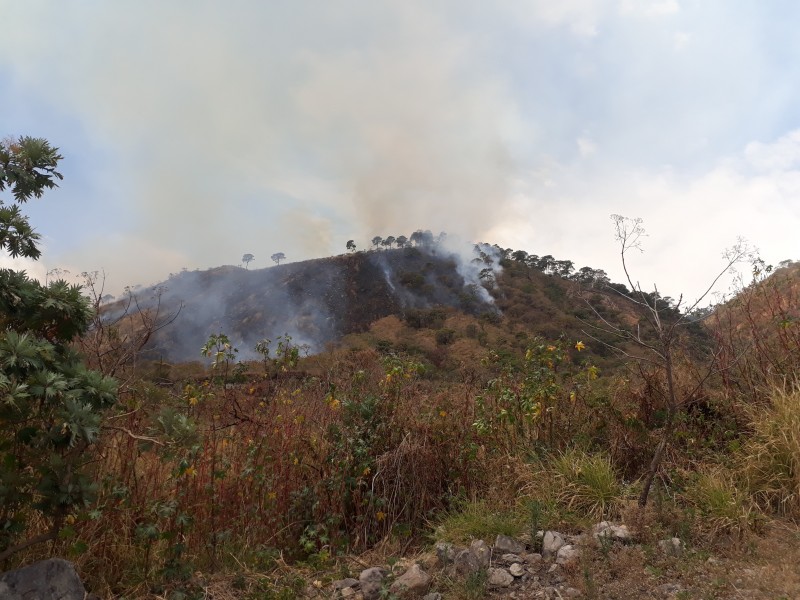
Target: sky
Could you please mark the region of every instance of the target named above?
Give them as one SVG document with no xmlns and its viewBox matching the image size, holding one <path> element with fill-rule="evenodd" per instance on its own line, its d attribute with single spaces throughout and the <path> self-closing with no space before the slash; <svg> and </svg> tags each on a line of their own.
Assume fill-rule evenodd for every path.
<svg viewBox="0 0 800 600">
<path fill-rule="evenodd" d="M 292 261 L 343 253 L 349 238 L 365 249 L 373 236 L 405 235 L 422 228 L 605 269 L 616 282 L 624 280 L 610 214 L 641 218 L 648 235 L 629 263 L 634 280 L 675 297 L 696 298 L 724 265 L 721 254 L 743 236 L 771 263 L 797 258 L 800 223 L 800 40 L 793 25 L 800 21 L 800 4 L 792 1 L 662 0 L 355 0 L 101 1 L 0 0 L 0 136 L 43 136 L 61 149 L 61 187 L 24 207 L 43 240 L 43 259 L 34 264 L 0 258 L 0 265 L 13 265 L 39 277 L 52 268 L 105 272 L 108 291 L 162 281 L 172 272 L 240 263 L 243 253 L 255 255 L 251 269 L 271 266 L 270 255 L 281 251 Z"/>
</svg>

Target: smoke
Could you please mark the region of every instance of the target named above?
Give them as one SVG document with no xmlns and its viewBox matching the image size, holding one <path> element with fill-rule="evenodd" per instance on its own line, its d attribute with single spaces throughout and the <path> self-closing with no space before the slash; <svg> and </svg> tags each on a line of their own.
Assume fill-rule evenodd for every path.
<svg viewBox="0 0 800 600">
<path fill-rule="evenodd" d="M 22 88 L 43 98 L 57 98 L 59 110 L 70 114 L 96 145 L 114 156 L 115 179 L 110 202 L 96 208 L 128 231 L 94 241 L 92 231 L 85 232 L 82 249 L 72 249 L 62 262 L 87 270 L 104 269 L 115 292 L 132 283 L 130 273 L 155 281 L 164 278 L 164 269 L 196 268 L 229 263 L 246 251 L 264 258 L 279 250 L 294 260 L 329 254 L 341 249 L 348 238 L 366 239 L 383 230 L 424 226 L 479 238 L 501 214 L 514 168 L 512 145 L 526 133 L 509 90 L 481 55 L 480 41 L 458 31 L 442 9 L 398 1 L 348 10 L 333 5 L 299 2 L 286 5 L 202 2 L 190 8 L 147 0 L 135 3 L 62 6 L 33 1 L 4 8 L 14 26 L 0 41 L 0 69 L 8 69 Z M 131 267 L 126 239 L 171 258 Z M 100 255 L 90 249 L 102 242 L 106 250 Z"/>
</svg>

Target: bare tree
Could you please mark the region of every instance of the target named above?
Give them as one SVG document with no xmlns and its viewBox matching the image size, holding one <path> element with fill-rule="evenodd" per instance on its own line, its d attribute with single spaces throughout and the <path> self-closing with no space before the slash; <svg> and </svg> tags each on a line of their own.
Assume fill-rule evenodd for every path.
<svg viewBox="0 0 800 600">
<path fill-rule="evenodd" d="M 97 272 L 85 272 L 81 274 L 84 280 L 83 289 L 88 294 L 94 313 L 90 326 L 86 333 L 79 337 L 77 342 L 89 365 L 106 375 L 118 378 L 120 382 L 120 390 L 124 389 L 127 383 L 126 374 L 130 374 L 135 367 L 139 356 L 155 333 L 174 322 L 184 305 L 179 306 L 173 311 L 166 314 L 161 304 L 161 298 L 164 288 L 156 288 L 151 302 L 146 306 L 142 305 L 138 297 L 130 288 L 126 288 L 125 297 L 115 302 L 108 302 L 108 296 L 104 294 L 105 274 Z"/>
<path fill-rule="evenodd" d="M 612 324 L 602 316 L 591 303 L 587 301 L 600 325 L 584 321 L 590 330 L 584 330 L 585 334 L 596 341 L 633 360 L 655 366 L 662 375 L 665 386 L 666 415 L 659 441 L 654 450 L 644 480 L 638 504 L 642 507 L 646 505 L 652 484 L 661 467 L 665 452 L 675 433 L 676 419 L 679 411 L 717 369 L 717 355 L 713 355 L 693 389 L 687 392 L 680 392 L 676 384 L 675 369 L 676 352 L 684 326 L 697 320 L 692 316 L 698 307 L 710 294 L 722 276 L 736 264 L 751 256 L 753 252 L 743 240 L 739 240 L 736 245 L 724 253 L 724 266 L 701 295 L 692 303 L 685 303 L 682 294 L 674 304 L 669 298 L 661 296 L 655 283 L 652 292 L 645 292 L 639 282 L 634 282 L 628 267 L 627 257 L 631 250 L 642 251 L 642 238 L 646 235 L 641 219 L 612 215 L 615 228 L 615 239 L 620 243 L 620 255 L 623 268 L 631 292 L 627 295 L 612 287 L 607 287 L 608 293 L 615 293 L 632 305 L 644 318 L 630 328 Z M 617 339 L 617 343 L 610 344 L 593 335 L 592 330 L 610 335 Z"/>
</svg>

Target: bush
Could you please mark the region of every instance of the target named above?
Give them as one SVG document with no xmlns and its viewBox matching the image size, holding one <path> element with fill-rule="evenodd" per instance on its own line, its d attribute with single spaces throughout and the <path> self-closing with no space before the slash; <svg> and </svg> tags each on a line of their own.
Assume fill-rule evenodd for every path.
<svg viewBox="0 0 800 600">
<path fill-rule="evenodd" d="M 705 532 L 713 534 L 737 532 L 741 535 L 754 524 L 757 515 L 754 504 L 746 492 L 737 485 L 735 473 L 721 466 L 704 467 L 697 477 L 685 490 L 684 496 L 699 513 L 701 517 L 699 528 Z"/>
<path fill-rule="evenodd" d="M 549 465 L 549 470 L 556 486 L 555 495 L 559 503 L 564 507 L 592 520 L 598 520 L 608 517 L 617 510 L 623 493 L 623 488 L 613 468 L 610 458 L 603 454 L 589 454 L 582 450 L 573 448 L 554 458 Z"/>
</svg>

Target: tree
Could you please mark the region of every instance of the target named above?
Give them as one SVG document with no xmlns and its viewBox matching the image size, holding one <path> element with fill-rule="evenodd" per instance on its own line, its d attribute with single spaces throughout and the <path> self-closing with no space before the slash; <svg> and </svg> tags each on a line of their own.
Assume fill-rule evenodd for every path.
<svg viewBox="0 0 800 600">
<path fill-rule="evenodd" d="M 643 318 L 630 328 L 611 324 L 589 303 L 601 325 L 588 324 L 592 328 L 616 338 L 619 342 L 613 346 L 584 329 L 584 333 L 596 341 L 635 361 L 653 366 L 661 375 L 665 390 L 665 416 L 659 440 L 654 449 L 639 498 L 639 504 L 642 508 L 646 505 L 652 484 L 660 469 L 667 448 L 674 436 L 679 411 L 701 388 L 710 375 L 715 372 L 717 355 L 712 356 L 706 369 L 692 389 L 683 392 L 679 389 L 676 379 L 676 359 L 685 325 L 695 322 L 692 315 L 701 303 L 711 292 L 721 277 L 737 263 L 753 254 L 742 240 L 724 254 L 725 264 L 708 287 L 695 302 L 684 306 L 682 295 L 675 303 L 669 297 L 662 297 L 655 285 L 652 293 L 645 292 L 638 282 L 634 283 L 627 264 L 627 256 L 632 249 L 642 251 L 641 241 L 645 234 L 641 219 L 632 219 L 617 215 L 612 215 L 615 227 L 615 239 L 619 242 L 621 263 L 632 292 L 625 294 L 612 287 L 608 287 L 609 293 L 616 293 L 634 306 Z M 636 349 L 629 351 L 623 348 L 624 343 Z"/>
<path fill-rule="evenodd" d="M 254 259 L 254 255 L 249 253 L 243 255 L 242 260 L 242 261 L 245 265 L 246 269 L 248 268 L 250 261 L 251 263 Z"/>
<path fill-rule="evenodd" d="M 371 241 L 372 245 L 375 247 L 376 251 L 382 243 L 383 241 L 382 237 L 378 236 L 374 236 Z"/>
<path fill-rule="evenodd" d="M 396 244 L 398 248 L 404 248 L 409 242 L 408 238 L 407 237 L 403 235 L 399 235 L 395 240 L 395 244 Z"/>
<path fill-rule="evenodd" d="M 271 256 L 271 260 L 273 260 L 279 266 L 281 261 L 286 259 L 285 253 L 279 252 L 272 255 Z"/>
<path fill-rule="evenodd" d="M 347 250 L 351 252 L 355 252 L 356 250 L 356 245 L 354 241 L 355 240 L 348 240 L 346 246 Z"/>
<path fill-rule="evenodd" d="M 391 248 L 394 243 L 395 243 L 396 239 L 394 236 L 389 236 L 382 241 L 382 245 L 388 248 Z"/>
<path fill-rule="evenodd" d="M 80 287 L 59 279 L 43 285 L 20 272 L 0 268 L 0 441 L 0 560 L 34 544 L 56 539 L 66 517 L 92 501 L 95 489 L 86 466 L 86 451 L 99 437 L 102 411 L 112 405 L 116 398 L 116 381 L 99 373 L 88 370 L 69 344 L 87 329 L 92 316 L 89 300 L 82 296 Z M 20 205 L 54 187 L 63 176 L 56 170 L 62 156 L 44 139 L 21 137 L 0 142 L 0 192 L 10 191 L 14 201 L 8 205 L 0 198 L 0 247 L 13 257 L 39 258 L 38 235 L 21 212 Z M 37 521 L 46 524 L 46 531 L 34 536 L 28 527 Z"/>
</svg>

